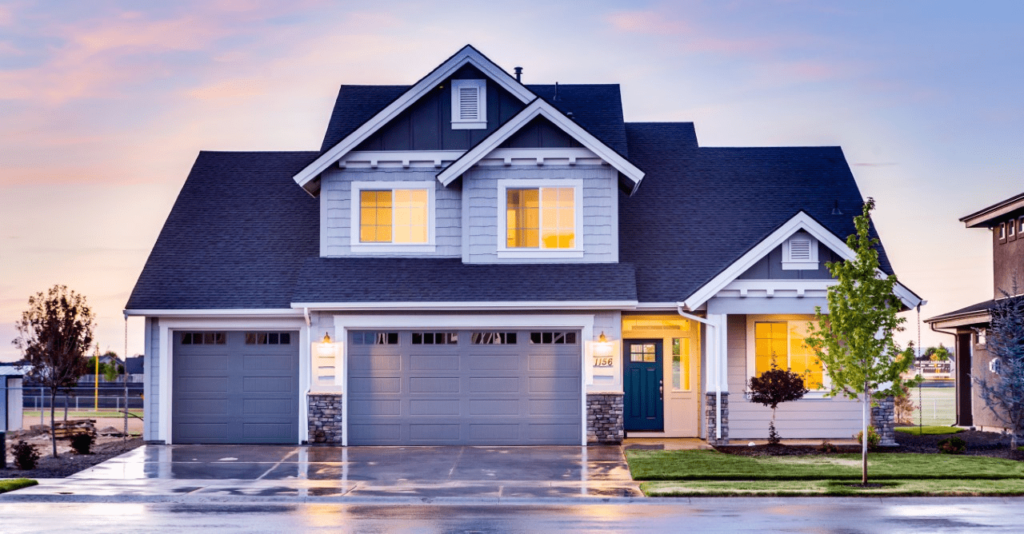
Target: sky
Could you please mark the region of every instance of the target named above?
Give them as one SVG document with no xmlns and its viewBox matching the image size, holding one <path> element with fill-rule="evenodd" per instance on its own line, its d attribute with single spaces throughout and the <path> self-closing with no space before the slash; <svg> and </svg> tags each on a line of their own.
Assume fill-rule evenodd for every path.
<svg viewBox="0 0 1024 534">
<path fill-rule="evenodd" d="M 172 2 L 0 0 L 0 362 L 18 359 L 14 325 L 31 294 L 62 283 L 85 295 L 97 314 L 97 340 L 103 350 L 127 351 L 142 352 L 141 323 L 123 318 L 123 306 L 199 150 L 318 150 L 339 84 L 412 84 L 465 44 L 472 44 L 506 70 L 522 65 L 526 83 L 620 83 L 627 121 L 694 121 L 701 146 L 842 146 L 863 194 L 877 199 L 875 222 L 900 281 L 926 299 L 923 318 L 992 298 L 991 242 L 987 231 L 965 229 L 958 218 L 1024 190 L 1024 31 L 1024 2 L 854 1 L 560 2 L 556 1 L 478 2 L 187 0 Z M 910 312 L 902 340 L 917 339 L 917 317 Z M 925 328 L 921 336 L 925 346 L 952 340 Z"/>
</svg>

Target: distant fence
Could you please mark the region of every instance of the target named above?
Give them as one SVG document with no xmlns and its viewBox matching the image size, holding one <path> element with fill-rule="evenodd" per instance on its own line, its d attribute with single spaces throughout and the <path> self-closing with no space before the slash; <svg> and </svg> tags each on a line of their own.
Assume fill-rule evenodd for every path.
<svg viewBox="0 0 1024 534">
<path fill-rule="evenodd" d="M 910 401 L 919 408 L 913 413 L 913 424 L 944 426 L 951 425 L 956 422 L 956 410 L 955 387 L 926 387 L 919 388 L 912 388 L 910 392 Z"/>
<path fill-rule="evenodd" d="M 98 406 L 101 411 L 105 410 L 119 412 L 126 406 L 123 387 L 100 387 L 98 397 L 94 397 L 94 389 L 76 388 L 73 395 L 59 394 L 53 399 L 53 405 L 57 410 L 62 411 L 66 408 L 70 411 L 92 411 L 98 400 Z M 25 387 L 21 388 L 9 388 L 8 391 L 22 391 L 22 410 L 27 411 L 40 411 L 40 425 L 45 423 L 44 413 L 51 408 L 51 398 L 48 389 L 37 387 Z M 131 410 L 139 410 L 143 408 L 142 388 L 130 388 L 127 400 L 127 407 Z M 25 426 L 36 423 L 27 419 L 24 422 Z"/>
</svg>

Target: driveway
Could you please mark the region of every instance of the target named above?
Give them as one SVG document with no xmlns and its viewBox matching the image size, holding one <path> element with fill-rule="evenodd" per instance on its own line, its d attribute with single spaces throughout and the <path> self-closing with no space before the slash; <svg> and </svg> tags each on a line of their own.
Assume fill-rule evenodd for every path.
<svg viewBox="0 0 1024 534">
<path fill-rule="evenodd" d="M 286 501 L 305 500 L 375 501 L 380 500 L 463 500 L 489 502 L 508 500 L 562 499 L 585 500 L 643 496 L 631 478 L 620 447 L 321 447 L 214 445 L 185 445 L 177 446 L 144 446 L 65 479 L 45 481 L 39 486 L 2 496 L 0 500 L 73 499 L 161 501 L 216 501 L 220 497 L 244 496 Z"/>
</svg>

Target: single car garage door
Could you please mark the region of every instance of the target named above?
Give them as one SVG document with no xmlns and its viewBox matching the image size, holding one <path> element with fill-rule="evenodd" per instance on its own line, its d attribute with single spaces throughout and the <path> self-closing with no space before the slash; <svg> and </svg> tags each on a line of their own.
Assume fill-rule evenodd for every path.
<svg viewBox="0 0 1024 534">
<path fill-rule="evenodd" d="M 173 443 L 298 443 L 299 396 L 298 392 L 299 332 L 254 330 L 246 332 L 218 331 L 190 331 L 174 333 L 173 373 L 172 439 Z"/>
<path fill-rule="evenodd" d="M 578 331 L 378 331 L 353 331 L 349 337 L 348 433 L 350 445 L 577 445 L 581 443 L 581 339 Z"/>
</svg>

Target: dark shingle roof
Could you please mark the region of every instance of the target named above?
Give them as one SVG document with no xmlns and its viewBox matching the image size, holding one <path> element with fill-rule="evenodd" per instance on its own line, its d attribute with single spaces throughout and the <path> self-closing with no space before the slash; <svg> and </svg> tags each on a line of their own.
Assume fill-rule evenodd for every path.
<svg viewBox="0 0 1024 534">
<path fill-rule="evenodd" d="M 288 308 L 298 271 L 304 261 L 319 254 L 319 203 L 294 182 L 292 176 L 317 156 L 317 152 L 201 152 L 198 157 L 168 217 L 126 306 L 131 309 Z"/>
<path fill-rule="evenodd" d="M 526 85 L 530 90 L 564 112 L 572 112 L 572 117 L 593 135 L 624 156 L 628 156 L 619 85 L 558 85 L 558 99 L 554 101 L 555 85 Z M 346 137 L 408 90 L 411 86 L 376 86 L 342 85 L 339 92 L 321 147 L 322 154 Z"/>
<path fill-rule="evenodd" d="M 305 262 L 298 280 L 293 301 L 298 303 L 319 302 L 468 302 L 527 301 L 636 301 L 636 290 L 633 266 L 625 263 L 555 264 L 505 264 L 465 265 L 460 258 L 447 259 L 399 258 L 311 258 Z"/>
<path fill-rule="evenodd" d="M 862 198 L 843 154 L 839 147 L 759 148 L 696 148 L 692 123 L 626 123 L 631 159 L 648 172 L 638 192 L 631 197 L 620 197 L 620 260 L 636 265 L 638 293 L 640 302 L 674 302 L 683 300 L 802 210 L 843 239 L 854 231 L 853 218 L 862 207 Z M 883 249 L 880 260 L 884 271 L 892 272 Z M 836 200 L 844 215 L 831 215 Z"/>
<path fill-rule="evenodd" d="M 923 320 L 924 322 L 929 323 L 958 318 L 959 317 L 973 315 L 982 312 L 989 312 L 995 307 L 996 301 L 994 300 L 989 300 L 978 303 L 953 311 Z"/>
</svg>

